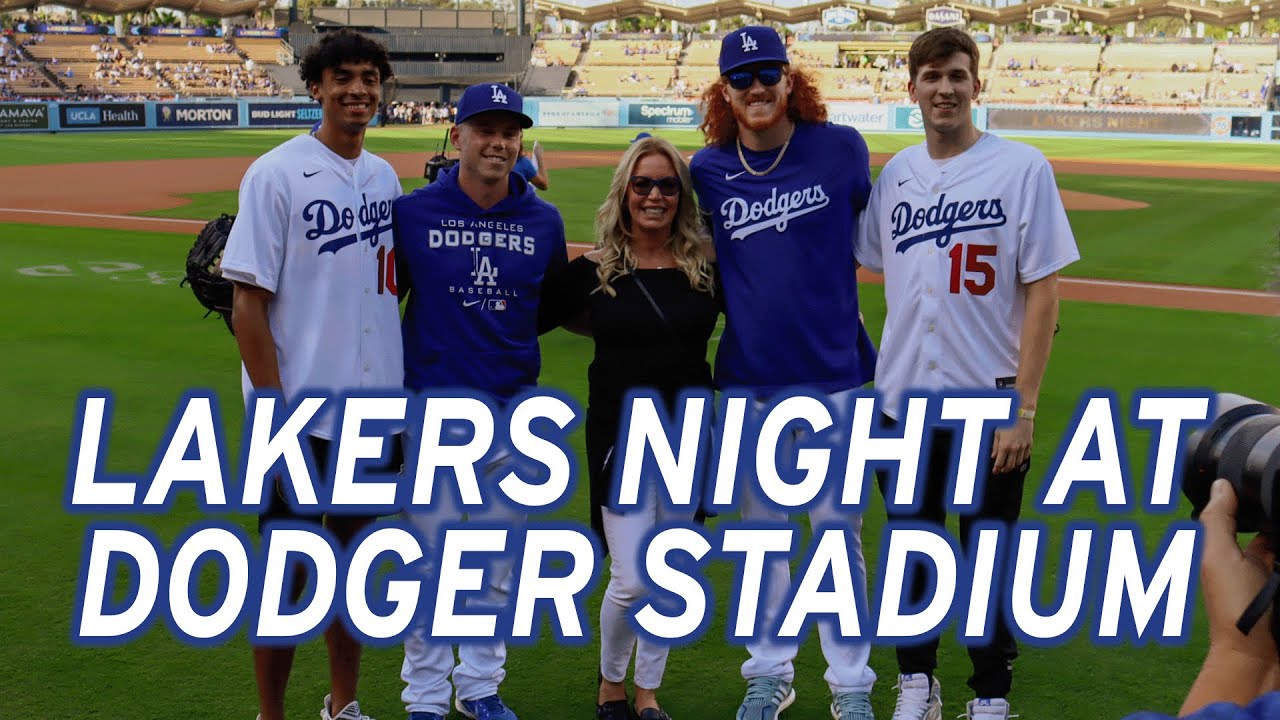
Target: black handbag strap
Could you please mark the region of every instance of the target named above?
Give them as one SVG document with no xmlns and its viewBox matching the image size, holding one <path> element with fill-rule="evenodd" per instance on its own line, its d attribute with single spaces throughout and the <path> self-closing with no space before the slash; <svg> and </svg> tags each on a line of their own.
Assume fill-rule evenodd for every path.
<svg viewBox="0 0 1280 720">
<path fill-rule="evenodd" d="M 670 325 L 664 313 L 651 294 L 644 283 L 640 279 L 638 275 L 633 271 L 631 274 L 636 284 L 664 325 Z"/>
</svg>

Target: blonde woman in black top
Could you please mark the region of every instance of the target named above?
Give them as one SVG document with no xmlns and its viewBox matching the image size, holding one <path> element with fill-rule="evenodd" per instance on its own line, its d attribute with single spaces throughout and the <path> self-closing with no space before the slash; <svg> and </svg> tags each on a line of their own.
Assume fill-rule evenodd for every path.
<svg viewBox="0 0 1280 720">
<path fill-rule="evenodd" d="M 655 697 L 666 665 L 667 647 L 637 635 L 628 621 L 629 608 L 645 591 L 638 571 L 640 542 L 654 524 L 692 520 L 694 510 L 663 506 L 651 486 L 640 507 L 620 514 L 606 507 L 610 497 L 610 468 L 623 402 L 628 390 L 644 388 L 658 392 L 670 406 L 684 388 L 711 388 L 711 371 L 706 359 L 708 342 L 720 311 L 710 240 L 703 231 L 686 163 L 669 141 L 654 136 L 636 140 L 623 155 L 596 219 L 597 248 L 570 263 L 543 288 L 544 317 L 549 324 L 567 323 L 592 335 L 595 347 L 590 367 L 586 438 L 593 525 L 604 536 L 611 558 L 611 576 L 601 608 L 601 678 L 596 715 L 602 720 L 668 720 Z M 635 648 L 635 704 L 629 708 L 624 681 Z"/>
</svg>

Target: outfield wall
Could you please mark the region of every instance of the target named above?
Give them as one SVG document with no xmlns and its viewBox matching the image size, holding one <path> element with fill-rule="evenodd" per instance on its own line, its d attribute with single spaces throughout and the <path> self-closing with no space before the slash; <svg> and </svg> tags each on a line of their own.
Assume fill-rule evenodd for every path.
<svg viewBox="0 0 1280 720">
<path fill-rule="evenodd" d="M 290 101 L 222 100 L 162 102 L 0 103 L 0 132 L 44 132 L 221 128 L 271 128 L 310 127 L 322 117 L 320 107 L 308 98 Z M 975 124 L 981 129 L 1010 134 L 1097 137 L 1130 137 L 1249 142 L 1280 142 L 1280 112 L 1234 109 L 1202 109 L 1194 111 L 1150 110 L 1112 110 L 1027 106 L 980 106 L 973 110 Z M 703 118 L 696 103 L 658 100 L 526 98 L 526 110 L 537 126 L 583 128 L 697 128 Z M 866 132 L 918 133 L 922 128 L 919 110 L 913 105 L 830 102 L 830 120 Z"/>
</svg>

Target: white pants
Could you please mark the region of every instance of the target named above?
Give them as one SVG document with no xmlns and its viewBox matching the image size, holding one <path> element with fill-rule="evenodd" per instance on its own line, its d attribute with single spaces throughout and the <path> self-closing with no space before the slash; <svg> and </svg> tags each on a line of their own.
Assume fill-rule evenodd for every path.
<svg viewBox="0 0 1280 720">
<path fill-rule="evenodd" d="M 449 715 L 453 688 L 461 700 L 473 700 L 496 694 L 505 676 L 506 644 L 501 640 L 478 640 L 458 645 L 456 665 L 453 644 L 436 642 L 426 638 L 424 624 L 429 618 L 418 618 L 413 630 L 404 640 L 405 655 L 401 676 L 406 685 L 401 696 L 408 712 L 427 712 L 445 716 Z M 498 524 L 511 530 L 525 526 L 527 517 L 523 510 L 499 503 L 487 503 L 483 509 L 469 510 L 446 494 L 438 505 L 425 512 L 405 515 L 423 537 L 425 556 L 419 568 L 428 581 L 423 587 L 431 587 L 440 551 L 441 529 L 446 523 L 456 523 L 465 517 L 469 521 Z M 490 585 L 483 596 L 469 597 L 466 606 L 504 607 L 510 596 L 514 556 L 505 553 L 494 556 L 485 574 Z"/>
<path fill-rule="evenodd" d="M 828 619 L 822 619 L 817 625 L 822 650 L 828 666 L 824 677 L 833 693 L 870 692 L 877 676 L 868 665 L 871 647 L 868 641 L 851 642 L 840 637 L 837 626 Z M 823 525 L 843 525 L 848 528 L 856 583 L 862 598 L 866 599 L 866 566 L 861 541 L 862 515 L 838 506 L 839 493 L 829 493 L 809 510 L 811 528 Z M 798 642 L 757 640 L 746 644 L 750 657 L 742 666 L 742 676 L 747 679 L 758 677 L 781 677 L 790 683 L 794 680 L 794 659 L 798 651 Z M 791 585 L 789 560 L 785 557 L 775 556 L 766 564 L 764 574 L 765 595 L 761 602 L 762 616 L 758 628 L 774 628 Z M 758 491 L 742 493 L 741 514 L 743 521 L 785 523 L 790 519 L 785 510 L 766 505 L 758 496 Z M 837 412 L 849 412 L 854 389 L 829 395 L 829 399 Z"/>
<path fill-rule="evenodd" d="M 658 488 L 650 484 L 645 502 L 622 515 L 603 507 L 603 522 L 611 560 L 610 578 L 602 602 L 600 614 L 601 654 L 600 669 L 605 681 L 623 683 L 634 650 L 635 659 L 634 682 L 637 687 L 653 690 L 660 687 L 669 651 L 669 646 L 638 635 L 629 620 L 630 610 L 634 603 L 646 593 L 639 568 L 643 560 L 641 542 L 657 523 L 688 522 L 694 517 L 694 508 L 666 507 L 657 500 Z"/>
</svg>

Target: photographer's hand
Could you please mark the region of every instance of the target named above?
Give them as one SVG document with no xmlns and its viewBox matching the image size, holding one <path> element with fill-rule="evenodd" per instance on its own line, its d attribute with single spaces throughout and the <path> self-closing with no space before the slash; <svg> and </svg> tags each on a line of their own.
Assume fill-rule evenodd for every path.
<svg viewBox="0 0 1280 720">
<path fill-rule="evenodd" d="M 1276 556 L 1265 535 L 1258 535 L 1242 552 L 1237 541 L 1236 522 L 1237 499 L 1233 487 L 1225 480 L 1216 480 L 1212 487 L 1210 500 L 1199 517 L 1203 526 L 1204 550 L 1201 562 L 1201 588 L 1210 625 L 1209 649 L 1200 673 L 1182 707 L 1181 714 L 1185 716 L 1210 703 L 1224 701 L 1243 706 L 1259 695 L 1280 688 L 1280 659 L 1271 631 L 1271 612 L 1266 613 L 1246 637 L 1236 628 L 1237 620 L 1267 581 Z"/>
</svg>

